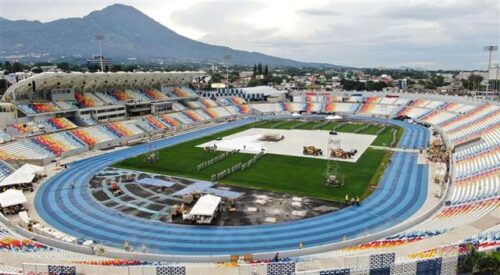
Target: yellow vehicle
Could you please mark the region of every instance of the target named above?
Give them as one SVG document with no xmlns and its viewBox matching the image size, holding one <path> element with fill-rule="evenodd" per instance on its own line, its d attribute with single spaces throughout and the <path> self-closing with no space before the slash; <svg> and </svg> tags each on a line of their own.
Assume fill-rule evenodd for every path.
<svg viewBox="0 0 500 275">
<path fill-rule="evenodd" d="M 323 151 L 320 149 L 313 146 L 304 146 L 303 149 L 303 154 L 306 155 L 311 155 L 318 156 L 323 155 Z"/>
</svg>

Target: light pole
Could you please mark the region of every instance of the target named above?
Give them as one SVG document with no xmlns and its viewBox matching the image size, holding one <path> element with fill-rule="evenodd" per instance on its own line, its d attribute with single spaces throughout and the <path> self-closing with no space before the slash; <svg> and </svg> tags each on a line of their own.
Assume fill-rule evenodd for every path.
<svg viewBox="0 0 500 275">
<path fill-rule="evenodd" d="M 499 85 L 500 87 L 499 83 L 500 85 L 500 80 L 498 78 L 498 73 L 500 66 L 500 64 L 496 64 L 495 69 L 496 69 L 495 72 L 496 70 L 495 79 L 495 87 L 497 91 L 497 93 L 500 92 Z"/>
<path fill-rule="evenodd" d="M 227 54 L 225 55 L 224 56 L 224 60 L 226 64 L 226 89 L 229 89 L 229 72 L 228 68 L 229 64 L 228 65 L 230 58 L 231 60 L 231 55 Z"/>
<path fill-rule="evenodd" d="M 101 72 L 104 72 L 103 58 L 102 51 L 102 41 L 104 41 L 105 37 L 104 35 L 95 35 L 95 39 L 98 41 L 99 45 L 99 56 Z"/>
<path fill-rule="evenodd" d="M 491 45 L 493 46 L 485 46 L 483 49 L 483 51 L 485 51 L 489 52 L 488 66 L 487 71 L 487 79 L 486 90 L 486 94 L 488 93 L 489 89 L 490 72 L 491 60 L 491 56 L 493 51 L 497 51 L 498 50 L 498 46 L 494 45 L 496 46 Z"/>
</svg>

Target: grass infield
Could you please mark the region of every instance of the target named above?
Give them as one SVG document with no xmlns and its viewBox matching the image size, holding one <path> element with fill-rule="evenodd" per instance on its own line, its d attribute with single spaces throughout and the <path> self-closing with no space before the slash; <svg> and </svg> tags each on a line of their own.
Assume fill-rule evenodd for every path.
<svg viewBox="0 0 500 275">
<path fill-rule="evenodd" d="M 222 184 L 279 192 L 337 201 L 343 201 L 345 195 L 365 197 L 371 193 L 382 175 L 391 153 L 387 151 L 368 148 L 356 163 L 338 162 L 340 170 L 345 175 L 345 186 L 338 188 L 327 187 L 324 183 L 324 172 L 327 164 L 326 160 L 302 157 L 267 154 L 257 161 L 255 165 L 244 171 L 237 172 L 219 181 Z M 197 165 L 223 153 L 219 152 L 206 153 L 203 149 L 196 146 L 219 137 L 227 136 L 254 127 L 252 124 L 208 136 L 160 150 L 159 155 L 159 161 L 155 163 L 147 163 L 143 155 L 116 163 L 114 167 L 123 168 L 203 180 L 210 180 L 211 175 L 236 164 L 250 159 L 254 155 L 239 153 L 231 156 L 200 171 L 195 170 Z M 388 127 L 376 139 L 372 145 L 389 144 L 392 140 L 392 127 Z M 287 129 L 300 122 L 294 121 L 279 124 L 277 128 Z M 380 126 L 370 126 L 360 133 L 371 134 L 378 131 Z M 264 124 L 259 124 L 258 128 L 270 128 L 279 122 L 271 121 Z M 312 122 L 298 127 L 302 129 L 310 129 L 319 122 Z M 353 131 L 363 126 L 359 125 L 345 128 Z M 332 129 L 334 124 L 324 126 L 323 129 Z M 402 128 L 398 132 L 402 135 Z"/>
</svg>

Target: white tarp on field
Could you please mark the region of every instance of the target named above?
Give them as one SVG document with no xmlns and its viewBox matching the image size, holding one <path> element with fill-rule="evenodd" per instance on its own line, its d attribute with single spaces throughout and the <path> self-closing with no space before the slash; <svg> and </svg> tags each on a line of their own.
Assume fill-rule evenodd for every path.
<svg viewBox="0 0 500 275">
<path fill-rule="evenodd" d="M 190 212 L 190 215 L 195 216 L 212 216 L 214 215 L 221 200 L 221 198 L 213 195 L 208 194 L 199 198 L 199 199 L 193 207 Z"/>
<path fill-rule="evenodd" d="M 216 145 L 218 151 L 227 151 L 238 150 L 243 153 L 256 154 L 264 150 L 266 154 L 272 154 L 312 158 L 327 159 L 330 152 L 329 147 L 329 141 L 333 138 L 339 141 L 341 149 L 345 151 L 356 150 L 359 152 L 351 158 L 345 159 L 335 158 L 335 160 L 347 162 L 356 162 L 359 158 L 367 149 L 377 136 L 364 134 L 338 132 L 335 136 L 330 135 L 329 130 L 309 130 L 295 129 L 291 130 L 279 129 L 272 129 L 253 128 L 224 137 L 220 140 L 214 140 L 198 145 L 200 147 L 212 146 Z M 303 155 L 303 146 L 313 146 L 322 150 L 324 154 L 320 156 Z M 280 141 L 264 141 L 260 140 L 261 136 L 270 134 L 276 134 L 285 137 Z"/>
</svg>

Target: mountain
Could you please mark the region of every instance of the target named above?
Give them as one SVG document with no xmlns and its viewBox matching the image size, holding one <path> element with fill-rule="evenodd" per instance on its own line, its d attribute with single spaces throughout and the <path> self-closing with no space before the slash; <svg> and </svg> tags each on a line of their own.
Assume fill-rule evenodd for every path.
<svg viewBox="0 0 500 275">
<path fill-rule="evenodd" d="M 0 57 L 14 56 L 54 58 L 76 56 L 87 58 L 98 53 L 98 45 L 94 38 L 96 34 L 104 35 L 103 52 L 106 57 L 117 59 L 137 58 L 139 60 L 156 60 L 202 62 L 223 62 L 224 55 L 231 55 L 231 64 L 254 64 L 260 62 L 271 65 L 290 66 L 318 66 L 326 64 L 297 62 L 293 60 L 275 57 L 259 53 L 236 50 L 228 47 L 211 45 L 193 40 L 182 36 L 150 18 L 138 10 L 130 6 L 116 4 L 93 12 L 82 18 L 74 18 L 62 19 L 46 23 L 22 20 L 14 21 L 0 18 Z"/>
</svg>

